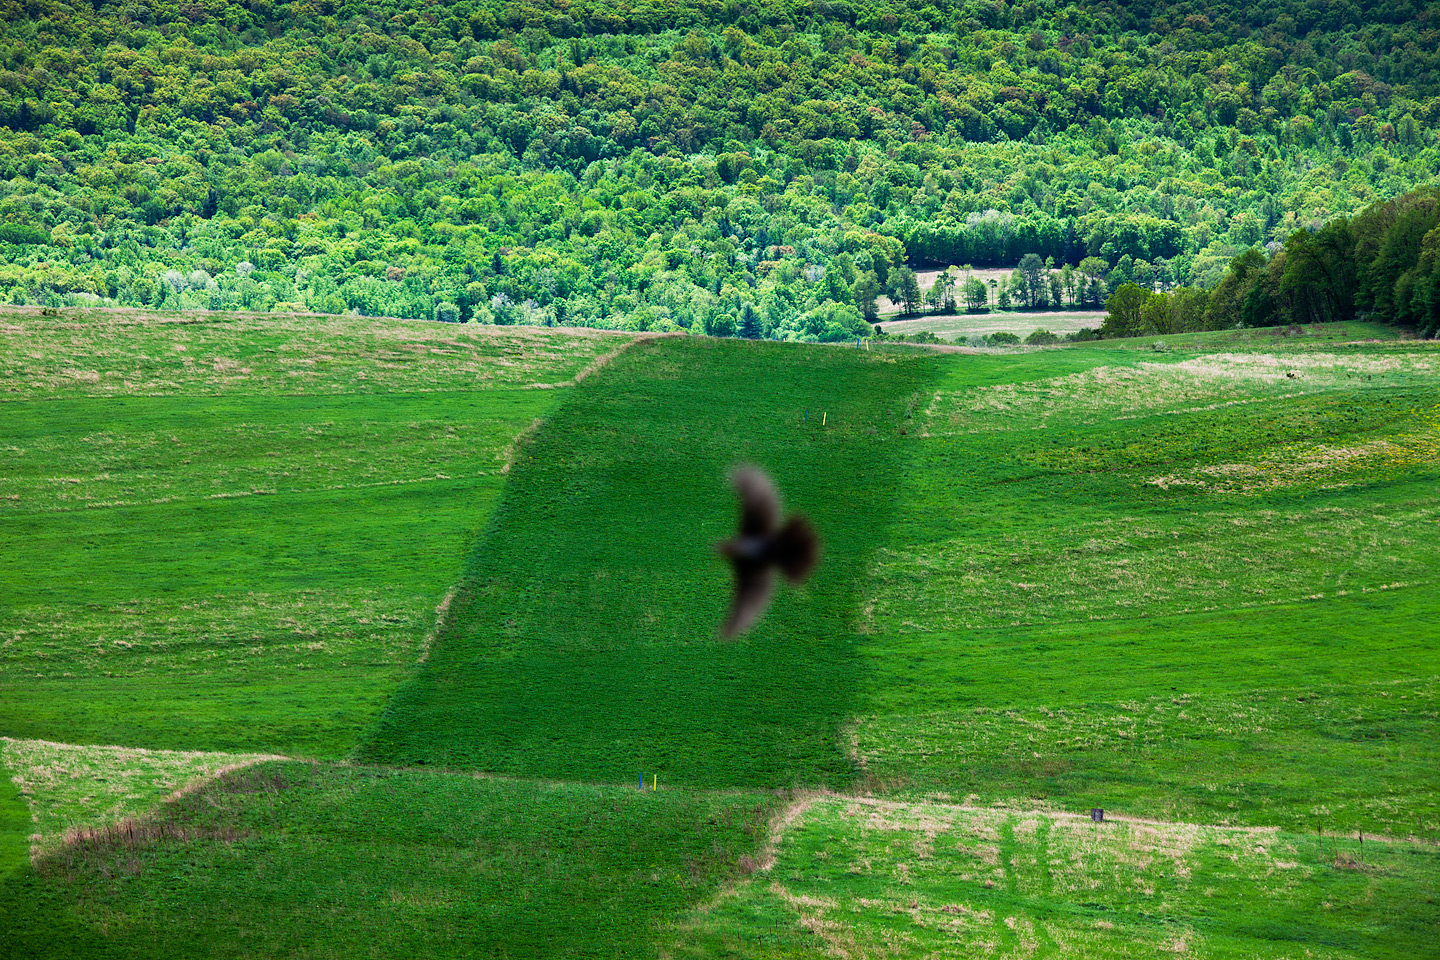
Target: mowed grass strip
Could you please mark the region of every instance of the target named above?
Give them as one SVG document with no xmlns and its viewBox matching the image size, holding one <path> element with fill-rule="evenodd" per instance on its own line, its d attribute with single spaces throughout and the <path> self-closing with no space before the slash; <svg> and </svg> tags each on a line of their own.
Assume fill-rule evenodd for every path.
<svg viewBox="0 0 1440 960">
<path fill-rule="evenodd" d="M 0 735 L 94 744 L 339 756 L 348 752 L 422 648 L 443 599 L 499 492 L 516 436 L 532 427 L 557 401 L 579 372 L 630 338 L 545 331 L 502 332 L 414 322 L 339 318 L 163 317 L 125 312 L 43 318 L 30 312 L 0 314 L 0 448 L 7 454 L 0 475 Z"/>
<path fill-rule="evenodd" d="M 38 958 L 345 957 L 653 957 L 669 923 L 741 875 L 741 861 L 757 856 L 776 797 L 744 793 L 716 793 L 516 782 L 441 772 L 273 762 L 235 771 L 135 822 L 78 837 L 41 857 L 34 869 L 0 882 L 0 956 Z"/>
<path fill-rule="evenodd" d="M 370 760 L 470 767 L 519 775 L 626 783 L 644 771 L 665 781 L 700 786 L 780 786 L 849 782 L 855 771 L 837 737 L 838 728 L 853 709 L 859 667 L 854 646 L 854 610 L 864 571 L 892 513 L 900 471 L 913 450 L 913 410 L 941 372 L 945 359 L 921 353 L 669 338 L 639 346 L 581 386 L 520 455 L 490 529 L 477 547 L 449 626 L 416 677 L 401 690 L 360 755 Z M 726 475 L 739 462 L 771 470 L 789 508 L 809 514 L 825 542 L 825 560 L 804 591 L 781 590 L 768 617 L 738 643 L 720 643 L 715 635 L 730 600 L 730 573 L 712 547 L 735 530 L 738 508 Z"/>
<path fill-rule="evenodd" d="M 670 953 L 677 957 L 883 956 L 897 958 L 1032 956 L 1103 958 L 1177 955 L 1202 958 L 1411 958 L 1432 955 L 1440 912 L 1435 885 L 1440 853 L 1433 845 L 1167 822 L 1103 821 L 1042 811 L 979 809 L 935 801 L 903 803 L 875 799 L 830 797 L 815 801 L 786 831 L 774 868 L 689 916 Z"/>
</svg>

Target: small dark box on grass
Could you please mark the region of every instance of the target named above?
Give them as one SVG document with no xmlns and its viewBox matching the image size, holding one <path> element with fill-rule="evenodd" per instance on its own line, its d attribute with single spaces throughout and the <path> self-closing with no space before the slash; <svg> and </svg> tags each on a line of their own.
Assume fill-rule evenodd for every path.
<svg viewBox="0 0 1440 960">
<path fill-rule="evenodd" d="M 1104 818 L 1104 810 L 1101 808 L 1092 808 L 1090 812 L 1090 817 L 1093 822 L 1103 822 Z"/>
</svg>

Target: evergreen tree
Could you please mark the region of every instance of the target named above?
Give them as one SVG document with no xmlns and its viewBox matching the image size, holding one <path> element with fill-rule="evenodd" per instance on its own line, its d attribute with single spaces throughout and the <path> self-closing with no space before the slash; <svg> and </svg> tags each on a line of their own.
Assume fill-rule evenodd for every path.
<svg viewBox="0 0 1440 960">
<path fill-rule="evenodd" d="M 763 332 L 758 314 L 751 303 L 747 301 L 742 306 L 740 313 L 740 319 L 737 330 L 737 336 L 747 339 L 759 339 Z"/>
</svg>

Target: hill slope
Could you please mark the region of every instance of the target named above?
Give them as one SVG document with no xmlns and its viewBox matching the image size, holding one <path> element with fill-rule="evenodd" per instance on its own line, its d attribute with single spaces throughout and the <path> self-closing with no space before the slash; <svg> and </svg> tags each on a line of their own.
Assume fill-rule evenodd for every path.
<svg viewBox="0 0 1440 960">
<path fill-rule="evenodd" d="M 398 695 L 360 755 L 370 761 L 463 765 L 518 775 L 626 782 L 649 770 L 672 782 L 709 786 L 847 783 L 854 774 L 835 737 L 859 687 L 852 618 L 865 565 L 880 540 L 913 439 L 905 433 L 907 407 L 939 376 L 943 359 L 925 355 L 688 339 L 651 340 L 587 381 L 523 451 L 490 527 L 476 549 L 449 625 L 412 681 Z M 715 637 L 729 599 L 729 573 L 711 547 L 733 531 L 738 509 L 725 477 L 731 466 L 750 461 L 770 469 L 790 506 L 811 516 L 825 541 L 825 562 L 805 591 L 781 593 L 770 616 L 741 641 L 725 645 Z"/>
<path fill-rule="evenodd" d="M 1197 956 L 1425 956 L 1434 946 L 1440 793 L 1435 526 L 1440 404 L 1435 344 L 1373 337 L 1365 326 L 1222 332 L 1014 353 L 931 353 L 689 339 L 642 342 L 565 390 L 359 390 L 355 373 L 464 379 L 548 352 L 546 383 L 564 382 L 599 352 L 546 331 L 497 337 L 435 325 L 420 333 L 480 340 L 418 349 L 412 362 L 293 377 L 307 392 L 217 388 L 166 353 L 174 326 L 75 326 L 67 334 L 111 340 L 48 368 L 10 340 L 10 447 L 7 582 L 20 585 L 1 644 L 0 737 L 35 727 L 68 736 L 261 749 L 280 743 L 385 760 L 384 766 L 273 761 L 167 798 L 178 779 L 237 760 L 7 741 L 0 754 L 24 792 L 0 791 L 0 872 L 23 855 L 26 826 L 42 834 L 39 859 L 0 881 L 0 955 L 345 956 L 364 951 L 537 956 L 814 956 L 829 953 L 1104 956 L 1179 949 Z M 729 576 L 710 546 L 733 528 L 736 507 L 723 473 L 736 460 L 763 463 L 826 536 L 827 560 L 805 591 L 783 593 L 756 631 L 732 645 L 716 642 Z M 319 475 L 387 480 L 431 457 L 484 470 L 505 456 L 504 430 L 530 424 L 498 396 L 552 404 L 506 474 L 380 502 L 346 491 L 312 569 L 247 555 L 247 528 L 282 558 L 315 528 L 304 485 Z M 350 633 L 369 615 L 337 606 L 318 636 L 297 635 L 294 613 L 263 608 L 235 585 L 261 573 L 277 584 L 314 575 L 426 613 L 385 645 Z M 252 528 L 218 524 L 210 535 L 235 558 L 217 564 L 145 545 L 161 530 L 183 548 L 205 535 L 182 520 L 207 485 L 232 493 L 257 473 L 300 493 L 217 498 L 271 505 Z M 165 635 L 100 655 L 117 628 L 155 630 L 153 595 L 170 568 L 209 572 L 166 610 Z M 278 352 L 249 364 L 251 375 L 275 375 L 316 329 L 250 330 Z M 464 576 L 423 665 L 413 666 L 436 599 L 462 567 Z M 120 562 L 84 566 L 84 537 L 27 536 L 59 525 L 89 534 Z M 226 434 L 198 413 L 243 409 L 266 415 Z M 77 598 L 44 624 L 27 612 L 68 586 Z M 215 612 L 265 637 L 262 643 L 204 627 Z M 66 419 L 89 408 L 112 414 L 106 433 Z M 118 813 L 139 818 L 135 829 L 83 831 Z M 840 797 L 770 790 L 795 785 L 845 789 Z M 657 794 L 633 790 L 640 771 L 659 775 Z M 372 327 L 328 325 L 337 342 Z M 342 645 L 333 663 L 308 644 Z"/>
<path fill-rule="evenodd" d="M 345 754 L 413 662 L 501 486 L 508 445 L 564 393 L 556 388 L 626 338 L 387 321 L 355 323 L 335 318 L 160 317 L 101 311 L 47 318 L 32 310 L 0 316 L 0 444 L 7 452 L 0 497 L 0 735 L 178 749 L 291 751 L 332 757 Z"/>
</svg>

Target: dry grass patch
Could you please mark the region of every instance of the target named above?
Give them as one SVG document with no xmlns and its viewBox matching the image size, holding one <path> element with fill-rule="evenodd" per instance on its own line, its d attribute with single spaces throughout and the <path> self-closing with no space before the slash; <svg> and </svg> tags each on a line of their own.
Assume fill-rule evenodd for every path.
<svg viewBox="0 0 1440 960">
<path fill-rule="evenodd" d="M 0 738 L 0 767 L 7 771 L 29 806 L 35 826 L 32 842 L 32 858 L 37 858 L 68 841 L 82 841 L 125 831 L 125 822 L 133 823 L 165 800 L 233 770 L 278 757 L 268 755 L 151 750 L 114 746 L 79 746 L 42 741 Z"/>
<path fill-rule="evenodd" d="M 1422 347 L 1410 351 L 1379 354 L 1292 353 L 1214 353 L 1186 359 L 1143 361 L 1130 365 L 1107 364 L 1064 376 L 934 393 L 921 423 L 925 434 L 937 436 L 1015 430 L 1035 430 L 1054 425 L 1097 424 L 1160 413 L 1181 414 L 1212 410 L 1234 405 L 1310 395 L 1334 389 L 1374 383 L 1374 378 L 1431 378 L 1440 373 L 1440 352 Z"/>
<path fill-rule="evenodd" d="M 605 331 L 447 324 L 368 317 L 220 314 L 164 315 L 128 310 L 66 311 L 59 317 L 44 317 L 37 311 L 8 306 L 0 316 L 0 393 L 11 400 L 58 396 L 211 395 L 231 392 L 285 394 L 468 390 L 486 386 L 545 387 L 569 382 L 586 366 L 632 335 Z"/>
</svg>

